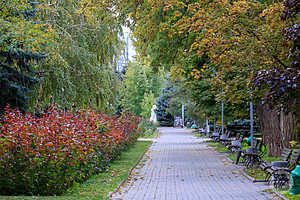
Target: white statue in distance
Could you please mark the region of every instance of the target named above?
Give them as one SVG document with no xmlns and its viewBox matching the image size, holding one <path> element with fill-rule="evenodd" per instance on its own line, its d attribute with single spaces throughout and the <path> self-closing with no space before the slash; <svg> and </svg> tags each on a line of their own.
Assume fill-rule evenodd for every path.
<svg viewBox="0 0 300 200">
<path fill-rule="evenodd" d="M 151 110 L 151 114 L 150 121 L 155 124 L 156 122 L 157 124 L 157 119 L 155 111 L 156 107 L 157 109 L 156 105 L 153 105 Z"/>
</svg>

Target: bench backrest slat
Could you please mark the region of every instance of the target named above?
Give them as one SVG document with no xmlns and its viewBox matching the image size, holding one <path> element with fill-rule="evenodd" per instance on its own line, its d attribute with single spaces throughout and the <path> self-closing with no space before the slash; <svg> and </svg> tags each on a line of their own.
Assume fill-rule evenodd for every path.
<svg viewBox="0 0 300 200">
<path fill-rule="evenodd" d="M 299 158 L 300 154 L 300 150 L 294 150 L 292 153 L 290 161 L 290 164 L 294 165 L 298 163 L 297 162 Z"/>
<path fill-rule="evenodd" d="M 284 148 L 280 157 L 281 160 L 286 161 L 288 160 L 291 154 L 291 151 L 293 150 L 286 148 Z"/>
</svg>

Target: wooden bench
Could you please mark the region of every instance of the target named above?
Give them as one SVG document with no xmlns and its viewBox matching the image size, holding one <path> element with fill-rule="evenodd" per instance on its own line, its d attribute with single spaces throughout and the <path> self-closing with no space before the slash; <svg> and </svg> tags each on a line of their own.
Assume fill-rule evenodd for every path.
<svg viewBox="0 0 300 200">
<path fill-rule="evenodd" d="M 242 142 L 244 138 L 244 135 L 240 133 L 239 132 L 236 136 L 235 140 L 232 140 L 226 147 L 232 152 L 236 152 L 236 151 L 241 149 L 242 147 Z"/>
<path fill-rule="evenodd" d="M 292 150 L 288 148 L 284 148 L 281 154 L 280 159 L 283 161 L 288 161 L 291 154 Z M 260 168 L 264 170 L 270 167 L 271 167 L 271 163 L 269 163 L 265 161 L 261 163 Z"/>
<path fill-rule="evenodd" d="M 263 149 L 264 144 L 263 143 L 261 140 L 255 139 L 253 142 L 253 147 L 249 148 L 242 152 L 242 156 L 244 157 L 245 164 L 247 168 L 254 168 L 260 165 L 262 161 L 262 158 L 264 154 Z"/>
<path fill-rule="evenodd" d="M 283 161 L 276 161 L 271 163 L 271 167 L 268 167 L 264 170 L 267 172 L 268 176 L 268 183 L 274 182 L 273 183 L 275 188 L 276 187 L 281 187 L 289 183 L 289 176 L 291 172 L 295 167 L 297 164 L 299 160 L 300 154 L 300 150 L 293 150 L 289 160 Z M 283 157 L 286 158 L 286 157 L 287 156 Z"/>
<path fill-rule="evenodd" d="M 213 140 L 214 139 L 215 142 L 218 141 L 219 138 L 221 134 L 221 129 L 216 130 L 218 131 L 212 133 L 210 136 Z"/>
<path fill-rule="evenodd" d="M 230 144 L 232 140 L 231 141 L 230 137 L 232 133 L 228 130 L 226 129 L 223 135 L 220 136 L 219 141 L 219 142 L 225 146 L 229 145 Z"/>
<path fill-rule="evenodd" d="M 262 158 L 265 152 L 263 151 L 263 147 L 264 145 L 261 140 L 254 140 L 253 147 L 243 150 L 240 148 L 236 150 L 236 159 L 235 164 L 239 164 L 239 162 L 243 164 L 248 168 L 253 168 L 258 166 L 262 162 Z"/>
</svg>

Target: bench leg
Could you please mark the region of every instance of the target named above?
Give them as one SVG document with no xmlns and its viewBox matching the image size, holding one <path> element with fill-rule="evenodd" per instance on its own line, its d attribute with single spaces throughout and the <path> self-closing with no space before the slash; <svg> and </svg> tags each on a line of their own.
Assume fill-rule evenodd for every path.
<svg viewBox="0 0 300 200">
<path fill-rule="evenodd" d="M 286 185 L 288 185 L 289 181 L 288 175 L 284 173 L 279 173 L 273 172 L 275 173 L 272 173 L 270 182 L 273 182 L 274 187 L 277 188 L 281 188 Z"/>
</svg>

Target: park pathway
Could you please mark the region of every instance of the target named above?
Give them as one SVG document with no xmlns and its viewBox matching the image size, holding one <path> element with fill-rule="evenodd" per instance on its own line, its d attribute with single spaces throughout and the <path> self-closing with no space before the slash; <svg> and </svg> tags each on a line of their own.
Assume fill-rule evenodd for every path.
<svg viewBox="0 0 300 200">
<path fill-rule="evenodd" d="M 234 165 L 222 154 L 214 151 L 213 148 L 207 147 L 204 138 L 198 138 L 193 135 L 190 130 L 171 128 L 160 128 L 161 135 L 153 144 L 143 158 L 140 163 L 133 171 L 126 183 L 122 185 L 118 191 L 110 197 L 114 200 L 208 200 L 255 200 L 276 199 L 270 194 L 263 191 L 270 188 L 263 183 L 252 183 L 241 174 L 241 168 Z"/>
</svg>

